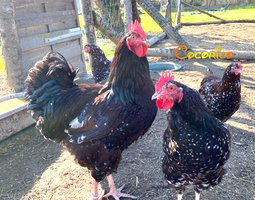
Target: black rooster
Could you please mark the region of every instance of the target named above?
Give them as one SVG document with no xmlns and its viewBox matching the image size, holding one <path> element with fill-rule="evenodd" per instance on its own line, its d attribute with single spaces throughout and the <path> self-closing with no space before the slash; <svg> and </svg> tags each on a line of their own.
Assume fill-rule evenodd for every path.
<svg viewBox="0 0 255 200">
<path fill-rule="evenodd" d="M 222 78 L 213 75 L 212 72 L 202 80 L 201 85 L 199 91 L 208 108 L 209 108 L 214 115 L 216 117 L 222 121 L 226 121 L 239 109 L 241 101 L 241 91 L 240 74 L 242 73 L 243 67 L 240 62 L 234 62 L 229 65 L 226 69 Z"/>
<path fill-rule="evenodd" d="M 210 187 L 218 184 L 221 180 L 224 174 L 224 165 L 228 159 L 230 154 L 230 134 L 224 124 L 214 117 L 210 111 L 205 105 L 198 92 L 188 87 L 173 80 L 173 76 L 169 73 L 163 73 L 156 85 L 156 93 L 152 96 L 158 100 L 156 102 L 159 109 L 168 110 L 167 113 L 168 126 L 163 137 L 163 147 L 164 155 L 162 167 L 164 175 L 170 186 L 176 189 L 178 193 L 178 200 L 181 200 L 184 191 L 186 186 L 191 185 L 195 188 L 196 200 L 199 200 L 201 191 Z"/>
<path fill-rule="evenodd" d="M 110 72 L 110 69 L 111 61 L 107 59 L 103 51 L 97 45 L 93 44 L 86 44 L 84 47 L 84 51 L 90 54 L 91 56 L 91 66 L 92 74 L 96 83 L 102 83 L 102 81 L 107 80 Z"/>
<path fill-rule="evenodd" d="M 136 21 L 129 25 L 130 33 L 121 39 L 116 48 L 109 80 L 104 86 L 99 85 L 81 84 L 77 85 L 72 82 L 76 73 L 71 65 L 66 62 L 65 58 L 58 53 L 50 52 L 30 70 L 26 80 L 28 107 L 37 122 L 37 127 L 44 136 L 57 142 L 61 142 L 73 154 L 80 165 L 86 167 L 90 170 L 93 178 L 92 185 L 92 199 L 99 199 L 98 190 L 98 185 L 106 176 L 110 187 L 110 192 L 104 197 L 113 196 L 116 200 L 122 197 L 136 198 L 133 196 L 121 193 L 121 189 L 116 189 L 111 173 L 118 171 L 117 170 L 121 157 L 122 151 L 147 132 L 155 118 L 157 111 L 156 103 L 150 99 L 154 92 L 154 87 L 149 72 L 149 67 L 147 59 L 145 56 L 147 50 L 146 37 L 145 33 L 139 23 Z"/>
</svg>

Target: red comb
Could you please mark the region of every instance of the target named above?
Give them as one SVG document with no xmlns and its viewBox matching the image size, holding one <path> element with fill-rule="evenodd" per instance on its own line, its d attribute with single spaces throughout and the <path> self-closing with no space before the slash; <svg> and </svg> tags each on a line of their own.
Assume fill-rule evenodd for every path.
<svg viewBox="0 0 255 200">
<path fill-rule="evenodd" d="M 140 24 L 136 19 L 135 21 L 130 23 L 128 27 L 128 29 L 132 32 L 134 32 L 138 34 L 142 37 L 143 40 L 146 40 L 146 34 Z"/>
<path fill-rule="evenodd" d="M 165 84 L 166 83 L 169 81 L 174 80 L 174 75 L 171 74 L 171 71 L 167 70 L 169 71 L 160 72 L 159 75 L 160 73 L 160 77 L 158 81 L 155 85 L 155 88 L 156 92 L 160 91 Z"/>
</svg>

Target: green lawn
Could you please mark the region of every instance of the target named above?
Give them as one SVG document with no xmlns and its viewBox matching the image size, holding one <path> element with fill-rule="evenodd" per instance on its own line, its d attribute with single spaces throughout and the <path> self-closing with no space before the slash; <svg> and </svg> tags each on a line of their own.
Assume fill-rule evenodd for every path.
<svg viewBox="0 0 255 200">
<path fill-rule="evenodd" d="M 0 45 L 0 75 L 5 73 L 5 67 L 4 60 L 2 54 L 2 49 Z"/>
<path fill-rule="evenodd" d="M 255 20 L 255 8 L 247 8 L 245 9 L 238 9 L 230 10 L 219 12 L 212 12 L 210 13 L 216 16 L 225 20 L 240 20 L 244 19 Z M 211 17 L 205 14 L 198 14 L 199 13 L 193 12 L 193 13 L 197 13 L 195 14 L 191 15 L 191 12 L 183 12 L 181 18 L 181 22 L 198 22 L 213 21 L 217 21 L 217 19 Z"/>
</svg>

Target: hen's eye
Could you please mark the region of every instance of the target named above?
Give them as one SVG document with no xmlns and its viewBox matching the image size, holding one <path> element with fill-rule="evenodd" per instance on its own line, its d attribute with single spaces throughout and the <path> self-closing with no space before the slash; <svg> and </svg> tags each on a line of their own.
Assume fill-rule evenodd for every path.
<svg viewBox="0 0 255 200">
<path fill-rule="evenodd" d="M 173 90 L 174 88 L 175 87 L 171 86 L 170 85 L 169 90 Z"/>
</svg>

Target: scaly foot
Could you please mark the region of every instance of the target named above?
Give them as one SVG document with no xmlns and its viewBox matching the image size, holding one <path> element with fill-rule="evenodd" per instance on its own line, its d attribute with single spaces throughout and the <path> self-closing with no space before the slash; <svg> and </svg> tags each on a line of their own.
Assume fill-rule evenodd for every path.
<svg viewBox="0 0 255 200">
<path fill-rule="evenodd" d="M 120 197 L 124 197 L 132 199 L 137 199 L 137 197 L 135 197 L 135 196 L 124 193 L 121 192 L 125 185 L 122 186 L 118 189 L 117 189 L 114 187 L 113 187 L 109 190 L 111 191 L 102 197 L 108 198 L 107 197 L 111 196 L 116 200 L 120 200 Z"/>
</svg>

